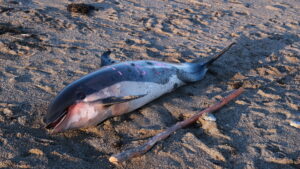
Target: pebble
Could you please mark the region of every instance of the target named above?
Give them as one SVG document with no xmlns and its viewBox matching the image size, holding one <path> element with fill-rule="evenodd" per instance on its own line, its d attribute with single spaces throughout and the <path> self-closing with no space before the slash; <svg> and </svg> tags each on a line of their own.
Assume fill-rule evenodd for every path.
<svg viewBox="0 0 300 169">
<path fill-rule="evenodd" d="M 211 113 L 207 113 L 203 118 L 204 120 L 209 121 L 216 121 L 216 117 L 212 114 Z"/>
<path fill-rule="evenodd" d="M 4 114 L 9 117 L 13 115 L 13 113 L 10 109 L 6 108 L 4 108 L 3 111 Z"/>
<path fill-rule="evenodd" d="M 291 120 L 290 123 L 291 126 L 298 128 L 300 128 L 300 121 Z"/>
<path fill-rule="evenodd" d="M 29 153 L 34 154 L 40 156 L 44 155 L 43 151 L 39 149 L 35 148 L 33 148 L 29 150 Z"/>
</svg>

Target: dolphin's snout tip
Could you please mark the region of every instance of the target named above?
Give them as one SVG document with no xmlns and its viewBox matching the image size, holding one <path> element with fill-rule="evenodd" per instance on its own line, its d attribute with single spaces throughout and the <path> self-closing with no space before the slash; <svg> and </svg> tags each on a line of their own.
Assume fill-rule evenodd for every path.
<svg viewBox="0 0 300 169">
<path fill-rule="evenodd" d="M 53 129 L 48 132 L 51 134 L 56 134 L 62 132 L 64 130 L 57 129 Z"/>
<path fill-rule="evenodd" d="M 58 126 L 54 127 L 55 128 L 51 127 L 45 126 L 45 128 L 48 132 L 50 134 L 55 134 L 60 133 L 66 130 L 67 129 L 62 128 Z"/>
<path fill-rule="evenodd" d="M 66 114 L 65 112 L 63 116 L 59 118 L 54 121 L 47 123 L 46 123 L 47 125 L 46 124 L 45 129 L 49 131 L 50 134 L 54 134 L 65 131 L 67 129 L 66 124 Z M 47 122 L 47 118 L 46 121 Z"/>
<path fill-rule="evenodd" d="M 49 134 L 55 134 L 60 132 L 60 130 L 59 130 L 54 126 L 52 125 L 54 124 L 49 123 L 51 124 L 47 124 L 44 128 Z"/>
</svg>

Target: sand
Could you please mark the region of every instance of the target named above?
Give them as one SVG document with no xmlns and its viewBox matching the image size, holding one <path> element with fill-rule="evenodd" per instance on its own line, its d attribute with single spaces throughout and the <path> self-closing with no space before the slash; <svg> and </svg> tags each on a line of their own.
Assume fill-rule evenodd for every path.
<svg viewBox="0 0 300 169">
<path fill-rule="evenodd" d="M 67 11 L 67 5 L 76 1 L 58 0 L 49 1 L 43 0 L 0 0 L 0 7 L 0 132 L 0 168 L 189 168 L 300 168 L 300 128 L 292 121 L 300 121 L 300 8 L 300 2 L 296 0 L 257 0 L 253 1 L 239 0 L 210 1 L 206 0 L 130 0 L 126 1 L 112 0 L 89 0 L 84 2 L 94 7 L 91 12 L 84 14 Z M 180 88 L 129 114 L 109 119 L 98 126 L 86 129 L 74 130 L 54 135 L 45 130 L 43 119 L 47 111 L 48 104 L 63 87 L 84 75 L 100 68 L 100 56 L 104 51 L 112 50 L 113 58 L 120 61 L 146 59 L 174 62 L 189 62 L 196 58 L 207 59 L 233 41 L 236 41 L 236 45 L 219 60 L 215 62 L 203 80 Z M 109 163 L 108 158 L 113 154 L 144 143 L 147 139 L 177 122 L 198 112 L 218 101 L 239 86 L 246 87 L 246 92 L 237 99 L 215 113 L 217 119 L 214 123 L 200 119 L 198 123 L 178 131 L 143 156 L 135 158 L 118 166 Z"/>
</svg>

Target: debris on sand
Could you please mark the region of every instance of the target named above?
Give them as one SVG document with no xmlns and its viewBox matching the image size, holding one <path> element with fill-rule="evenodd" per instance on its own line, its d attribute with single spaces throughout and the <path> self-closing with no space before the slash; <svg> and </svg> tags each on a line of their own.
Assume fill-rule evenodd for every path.
<svg viewBox="0 0 300 169">
<path fill-rule="evenodd" d="M 300 128 L 300 121 L 291 120 L 290 123 L 291 126 L 298 128 Z"/>
<path fill-rule="evenodd" d="M 210 121 L 215 122 L 216 121 L 216 117 L 212 114 L 211 113 L 207 113 L 204 117 L 203 115 L 203 119 L 207 121 Z"/>
<path fill-rule="evenodd" d="M 71 3 L 73 4 L 69 4 L 67 7 L 67 10 L 72 13 L 77 13 L 85 15 L 87 15 L 93 10 L 95 10 L 95 7 L 94 6 L 82 3 Z"/>
</svg>

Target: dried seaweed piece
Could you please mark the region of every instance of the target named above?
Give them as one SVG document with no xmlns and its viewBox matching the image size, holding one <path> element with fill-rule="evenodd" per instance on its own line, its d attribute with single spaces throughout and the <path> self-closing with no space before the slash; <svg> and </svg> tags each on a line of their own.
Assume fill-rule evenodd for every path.
<svg viewBox="0 0 300 169">
<path fill-rule="evenodd" d="M 77 13 L 85 15 L 87 15 L 93 10 L 95 10 L 95 7 L 94 6 L 82 3 L 71 3 L 73 4 L 69 4 L 67 7 L 67 10 L 70 12 Z"/>
</svg>

